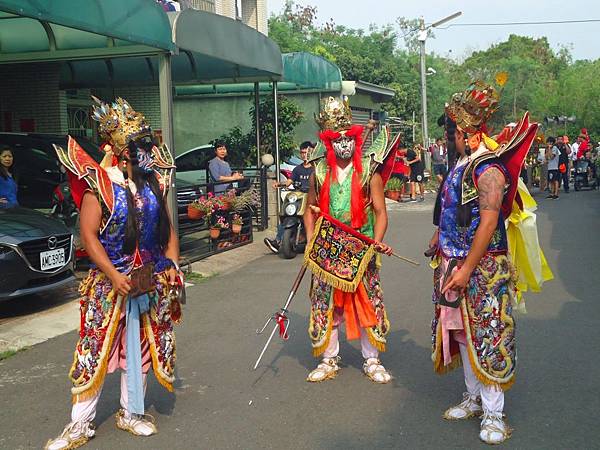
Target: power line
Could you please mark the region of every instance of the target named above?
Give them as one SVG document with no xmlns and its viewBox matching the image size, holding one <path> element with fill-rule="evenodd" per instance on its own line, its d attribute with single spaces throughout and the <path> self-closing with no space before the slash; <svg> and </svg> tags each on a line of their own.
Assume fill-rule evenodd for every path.
<svg viewBox="0 0 600 450">
<path fill-rule="evenodd" d="M 543 21 L 521 22 L 509 22 L 487 23 L 462 23 L 450 24 L 444 27 L 436 27 L 436 29 L 447 29 L 451 27 L 472 26 L 503 26 L 526 25 L 536 25 L 559 24 L 586 23 L 600 22 L 600 19 L 582 19 L 578 20 L 572 20 L 550 21 Z"/>
</svg>

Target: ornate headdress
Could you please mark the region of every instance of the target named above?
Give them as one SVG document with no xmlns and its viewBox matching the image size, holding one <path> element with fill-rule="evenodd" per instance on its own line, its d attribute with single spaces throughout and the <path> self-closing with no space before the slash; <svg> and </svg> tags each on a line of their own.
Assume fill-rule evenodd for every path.
<svg viewBox="0 0 600 450">
<path fill-rule="evenodd" d="M 116 154 L 120 153 L 130 142 L 140 137 L 152 135 L 152 130 L 143 115 L 132 108 L 126 100 L 118 98 L 111 104 L 105 103 L 93 96 L 92 97 L 99 105 L 93 107 L 93 119 L 99 122 L 99 132 L 102 138 L 105 139 L 116 148 Z"/>
<path fill-rule="evenodd" d="M 342 99 L 331 96 L 321 101 L 321 110 L 318 116 L 315 115 L 315 119 L 321 130 L 331 130 L 339 132 L 341 131 L 348 130 L 352 125 L 352 113 L 347 98 Z"/>
<path fill-rule="evenodd" d="M 463 93 L 455 93 L 446 107 L 446 113 L 457 125 L 462 130 L 468 133 L 477 133 L 499 107 L 500 94 L 494 87 L 478 80 L 470 85 Z"/>
</svg>

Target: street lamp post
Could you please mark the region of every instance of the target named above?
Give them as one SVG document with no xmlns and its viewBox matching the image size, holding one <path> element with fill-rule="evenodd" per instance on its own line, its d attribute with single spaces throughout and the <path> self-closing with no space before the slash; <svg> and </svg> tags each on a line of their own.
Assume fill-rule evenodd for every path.
<svg viewBox="0 0 600 450">
<path fill-rule="evenodd" d="M 428 148 L 428 137 L 427 108 L 426 79 L 426 59 L 425 44 L 427 37 L 428 30 L 441 25 L 459 16 L 463 13 L 459 11 L 428 26 L 425 26 L 424 18 L 420 16 L 419 23 L 419 30 L 418 39 L 420 43 L 420 66 L 421 88 L 422 112 L 422 128 L 423 146 L 425 150 Z"/>
<path fill-rule="evenodd" d="M 419 32 L 418 39 L 420 42 L 420 68 L 421 88 L 422 110 L 422 131 L 423 147 L 426 151 L 428 147 L 428 134 L 427 111 L 426 74 L 426 62 L 425 43 L 428 29 L 425 26 L 424 18 L 420 16 L 419 23 Z"/>
</svg>

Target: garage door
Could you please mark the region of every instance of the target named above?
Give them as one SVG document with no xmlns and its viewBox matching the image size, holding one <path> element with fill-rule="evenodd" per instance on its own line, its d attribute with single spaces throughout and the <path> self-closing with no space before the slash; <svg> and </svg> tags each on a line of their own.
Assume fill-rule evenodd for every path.
<svg viewBox="0 0 600 450">
<path fill-rule="evenodd" d="M 366 126 L 369 121 L 372 117 L 372 110 L 364 108 L 355 107 L 351 107 L 352 114 L 353 118 L 353 123 L 361 125 Z M 365 143 L 369 145 L 372 144 L 373 134 L 371 133 L 369 137 Z"/>
</svg>

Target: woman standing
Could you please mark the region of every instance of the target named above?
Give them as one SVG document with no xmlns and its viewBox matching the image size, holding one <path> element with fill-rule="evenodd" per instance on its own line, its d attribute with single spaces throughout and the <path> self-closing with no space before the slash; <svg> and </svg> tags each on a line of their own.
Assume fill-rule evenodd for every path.
<svg viewBox="0 0 600 450">
<path fill-rule="evenodd" d="M 419 201 L 424 201 L 424 168 L 422 160 L 423 156 L 423 151 L 421 146 L 418 143 L 414 148 L 407 151 L 406 159 L 410 169 L 410 202 L 417 202 L 416 196 L 417 186 L 419 189 Z"/>
<path fill-rule="evenodd" d="M 0 208 L 10 208 L 18 206 L 17 195 L 17 184 L 14 178 L 13 167 L 14 159 L 11 147 L 5 146 L 0 149 Z"/>
<path fill-rule="evenodd" d="M 92 424 L 106 374 L 121 369 L 121 408 L 116 416 L 116 427 L 138 436 L 149 436 L 157 432 L 153 419 L 144 413 L 144 397 L 147 375 L 151 367 L 159 383 L 171 392 L 174 379 L 175 343 L 173 324 L 179 322 L 181 310 L 175 291 L 177 285 L 183 282 L 178 266 L 179 250 L 178 239 L 172 228 L 165 200 L 173 166 L 170 154 L 154 145 L 150 128 L 141 114 L 134 111 L 125 100 L 119 99 L 111 105 L 101 103 L 95 114 L 102 137 L 108 140 L 119 165 L 104 169 L 85 153 L 73 138 L 69 138 L 67 151 L 56 147 L 59 158 L 69 172 L 73 197 L 81 211 L 80 220 L 82 241 L 93 263 L 91 270 L 80 286 L 81 322 L 80 335 L 69 376 L 72 382 L 73 405 L 70 422 L 59 437 L 47 443 L 46 449 L 56 450 L 76 448 L 86 443 L 96 433 Z"/>
</svg>

